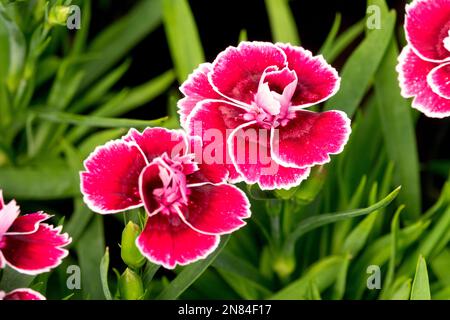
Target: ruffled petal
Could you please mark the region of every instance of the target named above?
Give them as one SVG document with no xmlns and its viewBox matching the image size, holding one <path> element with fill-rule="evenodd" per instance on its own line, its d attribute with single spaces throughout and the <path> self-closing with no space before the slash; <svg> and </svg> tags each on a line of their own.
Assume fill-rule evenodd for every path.
<svg viewBox="0 0 450 320">
<path fill-rule="evenodd" d="M 34 213 L 25 215 L 17 217 L 11 226 L 8 230 L 6 234 L 10 235 L 15 234 L 27 234 L 36 232 L 39 228 L 39 224 L 44 221 L 49 219 L 51 216 L 45 213 L 41 212 Z"/>
<path fill-rule="evenodd" d="M 445 47 L 444 40 L 449 37 L 450 21 L 450 0 L 416 0 L 406 6 L 405 31 L 408 42 L 412 47 L 416 54 L 427 60 L 434 61 L 442 61 L 450 57 L 450 53 Z"/>
<path fill-rule="evenodd" d="M 184 223 L 178 216 L 157 214 L 149 217 L 145 228 L 141 235 L 137 238 L 136 245 L 144 256 L 152 262 L 163 266 L 168 269 L 173 269 L 177 265 L 185 265 L 205 258 L 216 249 L 220 241 L 219 236 L 202 234 L 194 230 Z"/>
<path fill-rule="evenodd" d="M 123 140 L 129 142 L 135 142 L 146 156 L 148 163 L 152 162 L 155 158 L 159 157 L 165 153 L 171 158 L 175 156 L 179 156 L 184 155 L 187 151 L 188 145 L 186 134 L 181 130 L 171 130 L 163 128 L 147 128 L 141 133 L 135 129 L 131 129 L 126 136 L 123 137 Z"/>
<path fill-rule="evenodd" d="M 17 289 L 8 293 L 4 294 L 5 293 L 0 292 L 0 300 L 46 300 L 46 299 L 43 295 L 38 292 L 31 289 L 25 288 L 21 289 Z"/>
<path fill-rule="evenodd" d="M 182 85 L 179 90 L 186 96 L 178 102 L 178 111 L 180 115 L 180 120 L 182 127 L 185 127 L 186 122 L 187 118 L 192 111 L 195 107 L 197 103 L 203 100 L 208 99 L 220 99 L 222 98 L 213 88 L 209 82 L 207 74 L 212 70 L 212 64 L 208 63 L 203 63 L 194 71 Z"/>
<path fill-rule="evenodd" d="M 35 232 L 30 234 L 4 235 L 2 248 L 1 250 L 7 264 L 19 272 L 24 274 L 35 275 L 49 271 L 53 268 L 57 267 L 68 254 L 67 250 L 62 248 L 72 242 L 67 233 L 61 234 L 62 227 L 55 228 L 46 224 L 40 224 L 39 229 Z"/>
<path fill-rule="evenodd" d="M 433 91 L 440 96 L 447 99 L 450 99 L 450 63 L 446 63 L 448 64 L 443 64 L 433 69 L 428 75 L 427 79 L 430 86 Z"/>
<path fill-rule="evenodd" d="M 444 98 L 434 93 L 427 80 L 428 75 L 438 64 L 426 61 L 422 59 L 408 46 L 406 46 L 399 57 L 399 63 L 397 66 L 397 70 L 399 74 L 399 80 L 402 96 L 406 98 L 414 97 L 412 107 L 422 112 L 429 117 L 441 118 L 450 116 L 450 100 Z"/>
<path fill-rule="evenodd" d="M 251 104 L 258 87 L 262 75 L 268 67 L 273 67 L 283 69 L 286 65 L 286 57 L 282 50 L 270 43 L 260 42 L 241 42 L 238 47 L 229 47 L 219 55 L 213 63 L 212 70 L 208 75 L 211 83 L 215 89 L 225 97 L 239 103 Z"/>
<path fill-rule="evenodd" d="M 189 137 L 190 143 L 190 152 L 195 155 L 195 160 L 198 166 L 198 170 L 187 176 L 187 182 L 190 184 L 206 182 L 217 183 L 225 182 L 228 178 L 228 172 L 227 167 L 225 163 L 207 162 L 204 161 L 203 150 L 204 150 L 203 143 L 200 137 L 194 136 Z"/>
<path fill-rule="evenodd" d="M 149 214 L 152 215 L 159 209 L 159 205 L 158 201 L 154 198 L 153 194 L 153 190 L 164 187 L 159 175 L 160 169 L 157 163 L 153 162 L 143 169 L 139 179 L 139 186 L 141 198 L 144 203 L 144 207 Z"/>
<path fill-rule="evenodd" d="M 344 112 L 338 111 L 330 111 L 321 113 L 317 113 L 303 110 L 296 112 L 296 117 L 288 122 L 286 126 L 281 126 L 272 131 L 271 144 L 273 156 L 277 162 L 286 166 L 302 168 L 325 164 L 330 161 L 330 154 L 337 154 L 341 152 L 348 140 L 351 131 L 350 120 Z"/>
<path fill-rule="evenodd" d="M 195 230 L 202 233 L 211 234 L 228 234 L 242 227 L 246 224 L 243 219 L 249 218 L 251 214 L 250 209 L 250 204 L 245 194 L 239 189 L 233 186 L 225 184 L 218 185 L 208 184 L 189 188 L 189 201 L 187 206 L 181 209 L 180 213 L 184 221 Z"/>
<path fill-rule="evenodd" d="M 207 164 L 216 164 L 220 165 L 225 164 L 229 174 L 229 179 L 233 181 L 238 181 L 240 176 L 235 169 L 227 152 L 227 138 L 230 132 L 237 127 L 246 122 L 242 119 L 245 111 L 244 109 L 223 101 L 213 100 L 205 100 L 197 105 L 190 117 L 188 119 L 188 131 L 189 135 L 200 137 L 203 143 L 203 148 L 202 163 Z"/>
<path fill-rule="evenodd" d="M 228 149 L 232 160 L 237 170 L 242 176 L 245 182 L 251 184 L 258 183 L 261 189 L 265 190 L 280 189 L 288 189 L 301 183 L 301 181 L 307 178 L 310 172 L 310 168 L 290 168 L 277 163 L 272 157 L 270 142 L 270 129 L 261 128 L 255 124 L 245 124 L 231 132 L 228 142 Z"/>
<path fill-rule="evenodd" d="M 85 160 L 84 165 L 87 171 L 81 172 L 81 191 L 84 196 L 84 200 L 91 210 L 103 214 L 115 213 L 142 206 L 142 202 L 139 195 L 139 176 L 142 170 L 146 165 L 146 161 L 144 156 L 138 146 L 120 140 L 116 140 L 107 143 L 106 145 L 99 147 Z"/>
<path fill-rule="evenodd" d="M 2 209 L 0 209 L 0 237 L 9 230 L 12 225 L 20 213 L 20 209 L 15 200 L 11 200 L 6 206 L 3 202 Z"/>
<path fill-rule="evenodd" d="M 313 56 L 311 52 L 300 47 L 295 47 L 288 44 L 281 44 L 277 44 L 286 54 L 288 63 L 288 67 L 296 72 L 298 80 L 296 89 L 292 99 L 292 106 L 305 107 L 313 105 L 326 100 L 332 96 L 339 90 L 340 84 L 340 78 L 336 70 L 328 64 L 322 56 Z"/>
</svg>

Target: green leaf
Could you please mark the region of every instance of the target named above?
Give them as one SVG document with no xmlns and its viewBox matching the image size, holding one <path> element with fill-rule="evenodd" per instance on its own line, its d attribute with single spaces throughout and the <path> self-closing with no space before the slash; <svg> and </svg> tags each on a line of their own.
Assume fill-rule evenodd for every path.
<svg viewBox="0 0 450 320">
<path fill-rule="evenodd" d="M 104 295 L 107 301 L 108 300 L 112 300 L 112 296 L 109 287 L 108 281 L 108 277 L 109 261 L 110 261 L 109 254 L 109 248 L 107 247 L 104 255 L 102 259 L 101 258 L 100 269 L 100 274 L 102 287 Z"/>
<path fill-rule="evenodd" d="M 142 0 L 137 3 L 126 16 L 117 21 L 97 36 L 93 41 L 89 49 L 89 54 L 96 56 L 96 59 L 85 64 L 83 68 L 86 72 L 81 88 L 84 89 L 88 87 L 99 77 L 108 70 L 121 59 L 134 47 L 143 39 L 160 25 L 162 14 L 160 0 Z"/>
<path fill-rule="evenodd" d="M 69 221 L 64 226 L 66 232 L 71 236 L 72 240 L 72 244 L 77 243 L 79 239 L 82 235 L 91 220 L 94 217 L 94 213 L 89 210 L 80 196 L 74 199 L 74 207 L 75 207 L 74 211 L 70 217 Z"/>
<path fill-rule="evenodd" d="M 185 81 L 190 73 L 200 64 L 205 61 L 203 50 L 195 21 L 187 0 L 162 0 L 163 6 L 164 25 L 169 46 L 173 62 L 176 70 L 178 81 L 181 83 Z"/>
<path fill-rule="evenodd" d="M 273 300 L 287 300 L 306 299 L 312 281 L 317 287 L 319 292 L 321 292 L 327 288 L 336 281 L 338 273 L 336 272 L 342 265 L 344 258 L 340 256 L 333 256 L 324 259 L 311 266 L 309 270 L 299 279 L 293 282 L 270 298 Z"/>
<path fill-rule="evenodd" d="M 341 73 L 342 80 L 339 92 L 326 103 L 325 110 L 337 109 L 342 110 L 352 117 L 357 108 L 363 99 L 378 68 L 391 40 L 395 22 L 395 11 L 381 16 L 381 20 L 382 28 L 370 31 L 367 36 L 350 57 L 345 64 Z"/>
<path fill-rule="evenodd" d="M 160 126 L 168 119 L 166 117 L 155 120 L 141 120 L 118 118 L 109 118 L 94 116 L 79 115 L 70 113 L 45 110 L 34 110 L 33 113 L 38 117 L 52 122 L 77 125 L 82 126 L 86 126 L 102 128 L 115 128 L 119 127 L 126 128 L 142 128 Z"/>
<path fill-rule="evenodd" d="M 326 56 L 327 52 L 329 52 L 333 46 L 335 42 L 336 37 L 340 28 L 342 19 L 342 15 L 340 13 L 336 13 L 336 15 L 333 24 L 327 37 L 320 50 L 320 53 L 325 56 Z"/>
<path fill-rule="evenodd" d="M 399 201 L 407 205 L 406 215 L 411 220 L 417 219 L 421 212 L 421 198 L 419 161 L 413 120 L 411 115 L 410 102 L 401 96 L 397 78 L 398 74 L 395 70 L 399 53 L 395 40 L 393 39 L 383 59 L 378 71 L 375 76 L 375 92 L 377 96 L 377 105 L 379 112 L 384 139 L 389 159 L 396 164 L 395 174 L 397 183 L 403 186 L 403 190 L 399 197 Z"/>
<path fill-rule="evenodd" d="M 195 282 L 198 278 L 209 266 L 215 260 L 222 250 L 226 245 L 229 239 L 229 236 L 224 236 L 221 238 L 221 242 L 218 248 L 210 255 L 205 259 L 197 262 L 189 266 L 185 267 L 181 273 L 158 295 L 157 300 L 172 300 L 176 299 L 191 285 Z"/>
<path fill-rule="evenodd" d="M 104 236 L 103 220 L 101 216 L 96 215 L 86 231 L 76 245 L 76 250 L 80 267 L 82 271 L 82 286 L 84 294 L 91 299 L 104 299 L 104 293 L 102 287 L 100 271 L 99 267 L 104 254 L 105 243 Z"/>
<path fill-rule="evenodd" d="M 5 191 L 6 195 L 21 199 L 41 199 L 50 200 L 66 198 L 79 194 L 79 187 L 78 176 L 65 166 L 53 164 L 43 165 L 45 164 L 34 167 L 4 167 L 0 168 L 0 184 Z"/>
<path fill-rule="evenodd" d="M 306 233 L 319 227 L 335 222 L 368 214 L 385 207 L 391 203 L 396 197 L 400 191 L 401 187 L 398 187 L 383 199 L 375 204 L 367 208 L 337 213 L 322 214 L 320 215 L 311 217 L 302 221 L 287 239 L 284 249 L 286 253 L 292 252 L 297 239 Z"/>
<path fill-rule="evenodd" d="M 267 10 L 272 33 L 272 37 L 275 42 L 290 43 L 294 45 L 300 45 L 300 39 L 294 17 L 289 6 L 288 0 L 265 0 Z"/>
<path fill-rule="evenodd" d="M 411 300 L 430 300 L 431 298 L 429 282 L 427 268 L 425 260 L 422 256 L 420 256 L 417 263 L 416 272 L 412 286 L 411 295 Z"/>
</svg>

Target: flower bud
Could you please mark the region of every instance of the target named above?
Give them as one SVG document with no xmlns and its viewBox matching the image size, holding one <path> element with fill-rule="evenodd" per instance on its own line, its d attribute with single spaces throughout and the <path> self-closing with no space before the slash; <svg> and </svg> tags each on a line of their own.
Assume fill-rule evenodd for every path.
<svg viewBox="0 0 450 320">
<path fill-rule="evenodd" d="M 280 277 L 282 279 L 284 279 L 291 275 L 292 273 L 295 269 L 296 264 L 295 259 L 293 256 L 289 256 L 281 255 L 275 259 L 274 265 L 273 267 L 275 271 Z"/>
<path fill-rule="evenodd" d="M 134 222 L 130 221 L 123 230 L 121 244 L 121 255 L 122 259 L 127 265 L 133 269 L 137 269 L 143 266 L 145 262 L 145 259 L 140 252 L 135 243 L 137 238 L 140 233 L 140 228 Z"/>
<path fill-rule="evenodd" d="M 65 6 L 57 5 L 50 9 L 50 11 L 48 15 L 48 20 L 47 20 L 50 25 L 66 25 L 68 17 L 69 17 L 71 10 L 69 6 Z"/>
<path fill-rule="evenodd" d="M 140 276 L 129 268 L 127 268 L 121 276 L 119 280 L 119 289 L 120 295 L 122 300 L 138 300 L 143 298 L 144 292 L 143 284 Z"/>
<path fill-rule="evenodd" d="M 308 204 L 315 200 L 317 196 L 323 188 L 324 183 L 326 179 L 327 173 L 326 169 L 322 166 L 312 168 L 310 176 L 307 180 L 303 181 L 301 185 L 299 186 L 295 195 L 295 199 L 300 203 Z"/>
</svg>

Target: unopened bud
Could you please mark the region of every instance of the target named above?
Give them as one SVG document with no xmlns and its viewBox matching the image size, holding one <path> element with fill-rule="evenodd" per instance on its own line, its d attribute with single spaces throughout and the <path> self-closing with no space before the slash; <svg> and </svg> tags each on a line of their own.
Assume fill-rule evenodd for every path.
<svg viewBox="0 0 450 320">
<path fill-rule="evenodd" d="M 136 245 L 136 240 L 140 233 L 140 227 L 131 221 L 130 221 L 123 230 L 121 244 L 121 256 L 123 261 L 130 267 L 134 269 L 137 269 L 143 266 L 145 262 L 145 259 L 140 252 Z"/>
<path fill-rule="evenodd" d="M 48 17 L 48 23 L 51 25 L 66 25 L 68 17 L 69 17 L 71 10 L 72 9 L 68 6 L 62 6 L 58 5 L 51 8 Z"/>
<path fill-rule="evenodd" d="M 140 276 L 129 268 L 127 268 L 121 276 L 119 280 L 119 287 L 120 295 L 122 300 L 138 300 L 143 298 L 144 293 L 143 284 Z"/>
</svg>

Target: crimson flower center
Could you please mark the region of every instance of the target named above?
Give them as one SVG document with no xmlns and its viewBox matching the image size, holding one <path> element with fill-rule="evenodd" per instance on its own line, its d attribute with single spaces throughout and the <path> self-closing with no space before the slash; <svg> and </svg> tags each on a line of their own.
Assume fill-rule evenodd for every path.
<svg viewBox="0 0 450 320">
<path fill-rule="evenodd" d="M 197 170 L 197 166 L 195 162 L 193 162 L 191 155 L 172 158 L 170 158 L 165 154 L 157 160 L 159 171 L 159 176 L 162 186 L 154 189 L 152 193 L 154 198 L 159 205 L 158 211 L 163 214 L 168 215 L 176 212 L 176 209 L 187 205 L 188 199 L 189 189 L 187 188 L 186 175 Z"/>
</svg>

